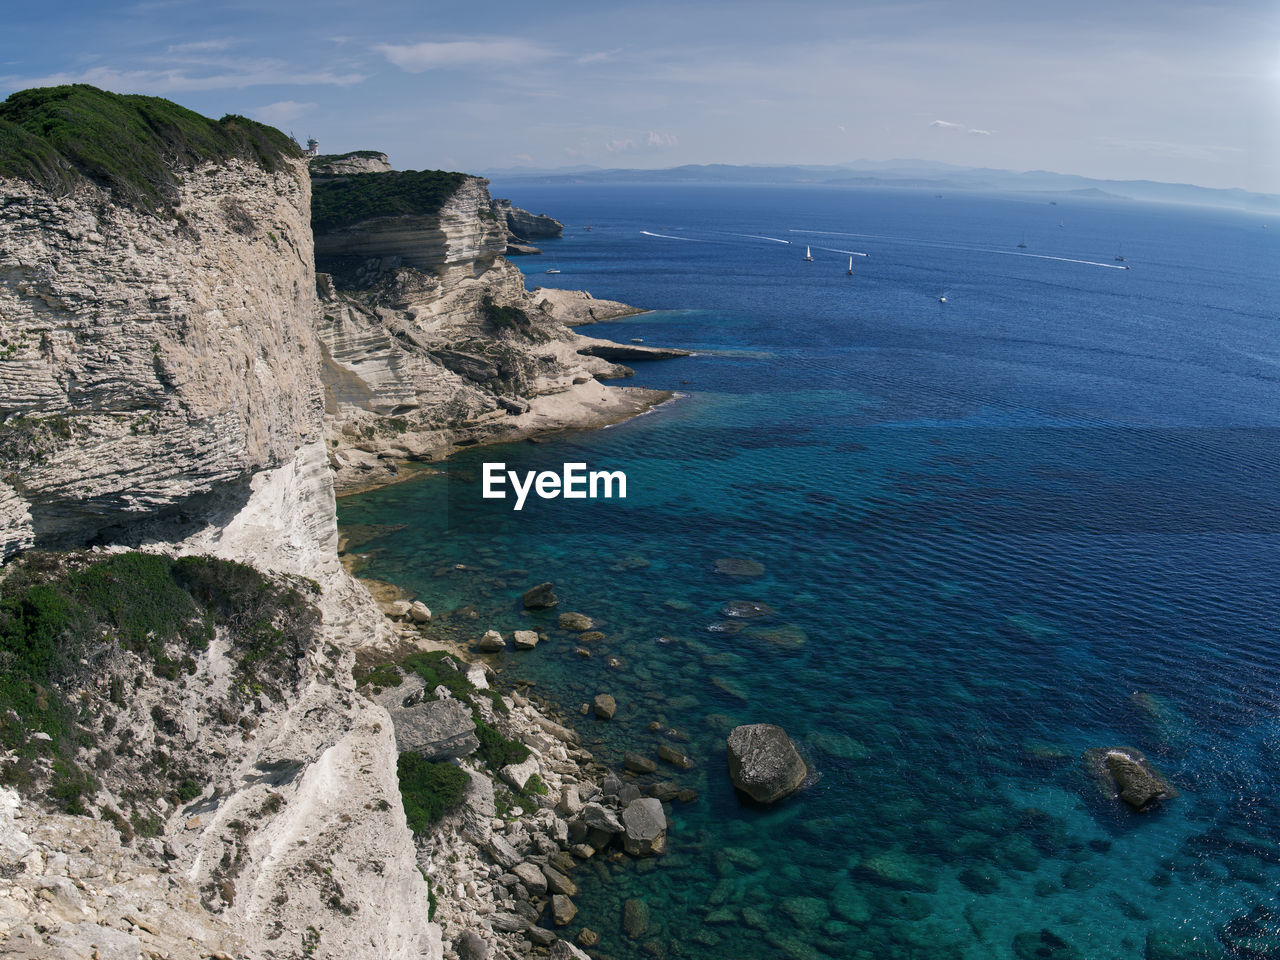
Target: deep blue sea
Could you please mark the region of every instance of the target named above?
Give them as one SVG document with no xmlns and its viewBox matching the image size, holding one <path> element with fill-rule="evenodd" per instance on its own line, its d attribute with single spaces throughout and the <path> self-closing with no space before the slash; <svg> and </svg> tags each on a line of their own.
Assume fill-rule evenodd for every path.
<svg viewBox="0 0 1280 960">
<path fill-rule="evenodd" d="M 550 639 L 532 652 L 500 656 L 495 664 L 572 713 L 599 691 L 620 702 L 614 722 L 578 718 L 591 750 L 620 769 L 624 748 L 652 755 L 668 741 L 698 761 L 695 771 L 659 771 L 700 797 L 670 808 L 669 852 L 656 863 L 623 859 L 584 866 L 577 921 L 602 933 L 600 956 L 726 958 L 1280 958 L 1280 230 L 1249 214 L 1059 197 L 1018 198 L 795 186 L 505 186 L 492 192 L 566 222 L 565 235 L 519 263 L 532 285 L 580 289 L 654 310 L 582 332 L 698 351 L 693 358 L 638 365 L 634 383 L 680 393 L 655 412 L 604 430 L 462 453 L 436 474 L 340 502 L 340 516 L 368 561 L 364 574 L 399 583 L 441 613 L 469 603 L 482 613 L 475 630 L 544 626 Z M 781 723 L 801 747 L 815 776 L 802 792 L 767 810 L 743 804 L 728 783 L 723 736 L 740 722 Z M 626 501 L 535 501 L 521 513 L 466 502 L 484 460 L 532 469 L 576 461 L 628 473 Z M 1132 814 L 1091 781 L 1080 759 L 1088 747 L 1137 747 L 1182 791 L 1156 811 Z M 554 620 L 560 610 L 587 612 L 605 634 L 583 659 Z M 541 579 L 555 582 L 559 610 L 525 615 L 518 594 Z M 777 612 L 740 630 L 720 610 L 730 600 L 764 601 Z M 650 928 L 633 941 L 620 928 L 624 899 L 647 902 Z M 716 559 L 757 560 L 762 576 L 718 575 Z"/>
</svg>

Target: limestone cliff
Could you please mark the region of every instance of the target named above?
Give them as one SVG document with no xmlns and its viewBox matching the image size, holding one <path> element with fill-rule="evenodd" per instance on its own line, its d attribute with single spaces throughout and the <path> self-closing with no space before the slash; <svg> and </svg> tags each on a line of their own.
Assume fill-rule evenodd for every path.
<svg viewBox="0 0 1280 960">
<path fill-rule="evenodd" d="M 509 228 L 493 213 L 484 181 L 458 174 L 331 171 L 316 182 L 317 208 L 304 158 L 279 133 L 233 116 L 214 122 L 157 98 L 115 96 L 80 85 L 18 94 L 0 106 L 0 561 L 22 554 L 0 569 L 0 627 L 44 652 L 28 659 L 21 643 L 0 653 L 0 775 L 16 790 L 0 790 L 0 957 L 355 958 L 442 960 L 443 948 L 424 876 L 431 876 L 451 943 L 480 930 L 503 958 L 551 945 L 554 955 L 582 956 L 535 920 L 541 914 L 495 866 L 517 847 L 520 858 L 568 857 L 569 827 L 543 800 L 534 823 L 504 823 L 510 843 L 490 837 L 493 784 L 472 758 L 471 837 L 455 824 L 414 844 L 399 793 L 396 728 L 386 707 L 355 688 L 354 661 L 405 639 L 338 562 L 333 464 L 343 482 L 381 482 L 400 458 L 441 455 L 454 444 L 624 417 L 664 395 L 606 387 L 598 379 L 626 374 L 565 324 L 630 311 L 621 304 L 524 289 L 523 277 L 502 256 Z M 585 779 L 575 736 L 523 701 L 479 698 L 472 705 L 528 745 L 528 760 L 505 767 L 571 798 L 604 795 Z M 314 272 L 313 254 L 336 271 L 342 291 Z"/>
<path fill-rule="evenodd" d="M 554 218 L 544 214 L 534 214 L 522 208 L 513 205 L 511 200 L 503 198 L 493 198 L 490 205 L 492 212 L 504 222 L 512 235 L 521 239 L 537 239 L 558 237 L 562 235 L 564 225 Z"/>
<path fill-rule="evenodd" d="M 219 945 L 244 957 L 440 957 L 439 929 L 425 921 L 429 901 L 398 795 L 395 746 L 387 711 L 352 692 L 352 647 L 384 639 L 388 629 L 374 602 L 337 562 L 335 496 L 323 449 L 321 349 L 313 331 L 316 303 L 307 170 L 296 152 L 235 117 L 213 122 L 165 101 L 73 87 L 29 92 L 0 105 L 0 143 L 23 148 L 0 156 L 0 556 L 35 546 L 138 545 L 159 554 L 210 554 L 253 564 L 271 576 L 315 581 L 316 634 L 278 665 L 290 679 L 273 694 L 227 697 L 238 659 L 218 629 L 207 646 L 155 662 L 180 664 L 184 681 L 158 680 L 117 632 L 93 633 L 83 661 L 108 665 L 90 674 L 71 670 L 79 689 L 61 691 L 92 717 L 78 738 L 39 719 L 50 701 L 37 699 L 28 733 L 2 743 L 0 768 L 25 772 L 32 791 L 26 801 L 0 795 L 0 805 L 25 824 L 0 872 L 0 955 L 87 957 L 86 942 L 103 956 L 164 955 L 165 937 L 178 937 L 172 956 L 207 956 Z M 142 815 L 156 840 L 133 831 L 101 843 L 107 874 L 95 881 L 73 859 L 107 824 L 72 828 L 40 803 L 46 785 L 76 785 L 76 806 L 120 823 Z M 169 793 L 120 759 L 126 747 L 166 770 L 189 767 L 190 775 Z M 120 131 L 145 130 L 153 140 L 111 141 Z M 0 689 L 4 697 L 24 696 L 30 679 Z M 126 677 L 138 692 L 116 702 Z"/>
<path fill-rule="evenodd" d="M 422 202 L 414 211 L 387 216 L 341 219 L 340 211 L 367 209 L 344 195 L 371 196 L 393 208 L 387 192 L 403 188 L 418 191 L 403 207 L 425 195 L 422 180 L 379 180 L 376 174 L 326 184 L 316 234 L 317 263 L 336 272 L 320 276 L 321 318 L 317 327 L 324 348 L 324 382 L 330 458 L 340 490 L 386 481 L 395 475 L 397 460 L 439 458 L 459 444 L 515 437 L 537 430 L 600 423 L 624 417 L 666 396 L 605 386 L 598 381 L 627 375 L 632 371 L 583 352 L 597 343 L 574 333 L 567 324 L 637 312 L 626 305 L 553 291 L 526 292 L 522 273 L 503 257 L 507 234 L 503 221 L 493 215 L 485 179 L 428 174 L 452 188 L 435 209 Z"/>
<path fill-rule="evenodd" d="M 392 168 L 386 154 L 375 151 L 362 150 L 339 155 L 322 155 L 311 158 L 309 162 L 310 172 L 312 177 L 349 174 L 390 172 Z"/>
</svg>

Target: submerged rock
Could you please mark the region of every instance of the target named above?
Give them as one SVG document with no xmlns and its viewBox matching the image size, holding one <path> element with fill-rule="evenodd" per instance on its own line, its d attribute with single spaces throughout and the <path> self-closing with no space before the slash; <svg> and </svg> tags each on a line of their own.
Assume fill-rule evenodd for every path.
<svg viewBox="0 0 1280 960">
<path fill-rule="evenodd" d="M 1120 798 L 1134 810 L 1140 812 L 1147 811 L 1159 801 L 1176 798 L 1180 793 L 1159 771 L 1155 769 L 1141 752 L 1131 747 L 1092 748 L 1084 753 L 1084 761 L 1088 770 L 1102 783 L 1113 785 Z"/>
<path fill-rule="evenodd" d="M 644 901 L 637 898 L 629 898 L 623 904 L 623 928 L 627 936 L 632 939 L 639 939 L 648 932 L 650 920 L 650 912 L 648 906 Z"/>
<path fill-rule="evenodd" d="M 757 561 L 746 558 L 732 557 L 718 558 L 715 562 L 715 572 L 724 575 L 737 577 L 750 578 L 762 576 L 765 571 L 764 566 Z"/>
<path fill-rule="evenodd" d="M 593 625 L 592 619 L 584 614 L 573 612 L 564 612 L 559 615 L 557 625 L 559 629 L 571 632 L 583 632 L 591 629 Z"/>
<path fill-rule="evenodd" d="M 802 785 L 807 774 L 807 768 L 791 739 L 781 727 L 770 724 L 755 724 L 736 727 L 730 732 L 727 741 L 730 776 L 735 787 L 760 803 L 772 803 L 792 793 Z"/>
<path fill-rule="evenodd" d="M 630 771 L 641 774 L 648 774 L 653 773 L 656 769 L 656 762 L 642 755 L 630 751 L 624 752 L 624 768 Z"/>
<path fill-rule="evenodd" d="M 553 590 L 553 584 L 549 582 L 544 582 L 524 592 L 522 599 L 523 606 L 527 609 L 543 609 L 553 607 L 558 604 L 558 599 Z"/>
<path fill-rule="evenodd" d="M 736 600 L 725 604 L 722 608 L 723 616 L 740 619 L 754 619 L 775 616 L 777 612 L 767 604 L 759 601 Z"/>
<path fill-rule="evenodd" d="M 1017 934 L 1013 941 L 1014 953 L 1021 960 L 1081 960 L 1082 955 L 1078 949 L 1047 928 L 1044 928 L 1037 932 L 1026 932 Z"/>
</svg>

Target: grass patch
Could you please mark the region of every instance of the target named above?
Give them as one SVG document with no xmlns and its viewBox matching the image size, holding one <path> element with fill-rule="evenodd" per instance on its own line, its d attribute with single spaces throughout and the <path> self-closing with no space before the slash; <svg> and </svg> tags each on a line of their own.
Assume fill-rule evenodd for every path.
<svg viewBox="0 0 1280 960">
<path fill-rule="evenodd" d="M 313 182 L 312 198 L 312 225 L 317 235 L 378 217 L 409 216 L 435 216 L 468 177 L 464 174 L 436 170 L 353 174 Z"/>
<path fill-rule="evenodd" d="M 397 765 L 402 802 L 409 827 L 417 834 L 425 833 L 430 826 L 461 803 L 469 781 L 468 773 L 447 762 L 431 762 L 414 753 L 400 753 Z"/>
<path fill-rule="evenodd" d="M 301 588 L 267 577 L 246 565 L 204 557 L 173 558 L 154 554 L 126 553 L 88 561 L 78 556 L 32 553 L 8 568 L 0 587 L 0 747 L 13 751 L 16 759 L 3 770 L 5 782 L 33 787 L 35 762 L 43 757 L 53 761 L 50 796 L 71 812 L 81 812 L 98 785 L 75 760 L 81 746 L 94 746 L 93 723 L 100 721 L 104 732 L 114 727 L 114 713 L 102 717 L 101 705 L 72 698 L 67 691 L 108 678 L 105 700 L 120 707 L 126 705 L 132 690 L 145 682 L 143 675 L 109 675 L 121 649 L 138 654 L 158 677 L 174 681 L 196 669 L 194 654 L 206 649 L 217 628 L 222 628 L 232 647 L 236 696 L 245 699 L 263 692 L 279 700 L 285 685 L 300 679 L 300 661 L 313 641 L 320 617 Z M 169 782 L 169 793 L 181 800 L 192 799 L 203 788 L 184 771 L 155 764 Z M 152 715 L 158 731 L 166 732 L 174 720 L 158 708 Z"/>
<path fill-rule="evenodd" d="M 19 91 L 0 104 L 0 176 L 27 180 L 55 193 L 66 193 L 82 178 L 109 190 L 117 201 L 143 211 L 172 214 L 177 201 L 181 173 L 208 162 L 221 163 L 234 158 L 253 161 L 269 173 L 281 168 L 286 159 L 301 157 L 301 150 L 288 136 L 273 128 L 241 116 L 229 115 L 215 121 L 162 98 L 110 93 L 83 83 Z"/>
</svg>

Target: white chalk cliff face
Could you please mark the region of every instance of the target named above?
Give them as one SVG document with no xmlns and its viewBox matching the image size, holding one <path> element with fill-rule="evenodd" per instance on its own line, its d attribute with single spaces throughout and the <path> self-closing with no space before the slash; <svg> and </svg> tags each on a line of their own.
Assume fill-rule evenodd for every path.
<svg viewBox="0 0 1280 960">
<path fill-rule="evenodd" d="M 298 663 L 300 680 L 283 699 L 255 703 L 252 729 L 221 742 L 206 728 L 187 729 L 187 754 L 208 757 L 206 791 L 189 805 L 160 807 L 166 827 L 157 842 L 111 847 L 113 887 L 95 880 L 54 907 L 34 894 L 42 883 L 70 885 L 66 844 L 84 843 L 74 818 L 23 809 L 27 872 L 0 891 L 0 935 L 35 957 L 81 956 L 71 930 L 126 951 L 151 943 L 109 899 L 131 883 L 156 895 L 140 895 L 154 929 L 210 931 L 210 941 L 248 957 L 440 958 L 439 928 L 427 922 L 428 899 L 399 797 L 394 736 L 387 711 L 354 693 L 352 647 L 383 640 L 387 624 L 367 592 L 338 563 L 335 500 L 322 434 L 321 348 L 313 330 L 316 304 L 307 172 L 299 159 L 273 174 L 239 160 L 184 173 L 178 219 L 135 213 L 90 186 L 69 197 L 54 197 L 25 182 L 0 181 L 0 558 L 34 545 L 130 544 L 167 552 L 208 553 L 320 582 L 321 644 Z M 215 642 L 202 656 L 185 696 L 204 695 L 189 716 L 217 702 L 217 684 L 228 672 L 226 651 Z M 131 721 L 140 743 L 159 735 L 144 710 Z M 174 947 L 173 956 L 207 956 L 207 951 Z"/>
<path fill-rule="evenodd" d="M 399 459 L 433 459 L 451 451 L 455 444 L 513 436 L 536 429 L 607 419 L 611 409 L 619 416 L 647 401 L 596 381 L 628 375 L 628 369 L 578 352 L 587 341 L 565 325 L 588 320 L 593 309 L 600 319 L 637 312 L 623 304 L 592 300 L 588 294 L 546 296 L 545 291 L 526 292 L 522 273 L 505 259 L 506 230 L 492 212 L 485 179 L 468 177 L 437 215 L 371 219 L 316 238 L 321 265 L 331 261 L 344 270 L 342 291 L 328 275 L 320 275 L 320 319 L 317 326 L 324 352 L 323 376 L 330 459 L 340 489 L 389 480 Z"/>
<path fill-rule="evenodd" d="M 0 552 L 24 545 L 57 546 L 107 538 L 135 521 L 199 514 L 198 501 L 211 493 L 248 496 L 247 481 L 255 472 L 288 463 L 299 448 L 320 438 L 318 352 L 310 325 L 314 312 L 313 260 L 308 211 L 309 182 L 299 163 L 273 174 L 238 161 L 192 173 L 182 184 L 181 211 L 185 221 L 147 216 L 109 202 L 91 186 L 68 198 L 54 198 L 25 183 L 4 180 L 0 233 L 0 335 L 5 344 L 0 364 L 0 446 L 6 470 L 0 496 Z"/>
</svg>

